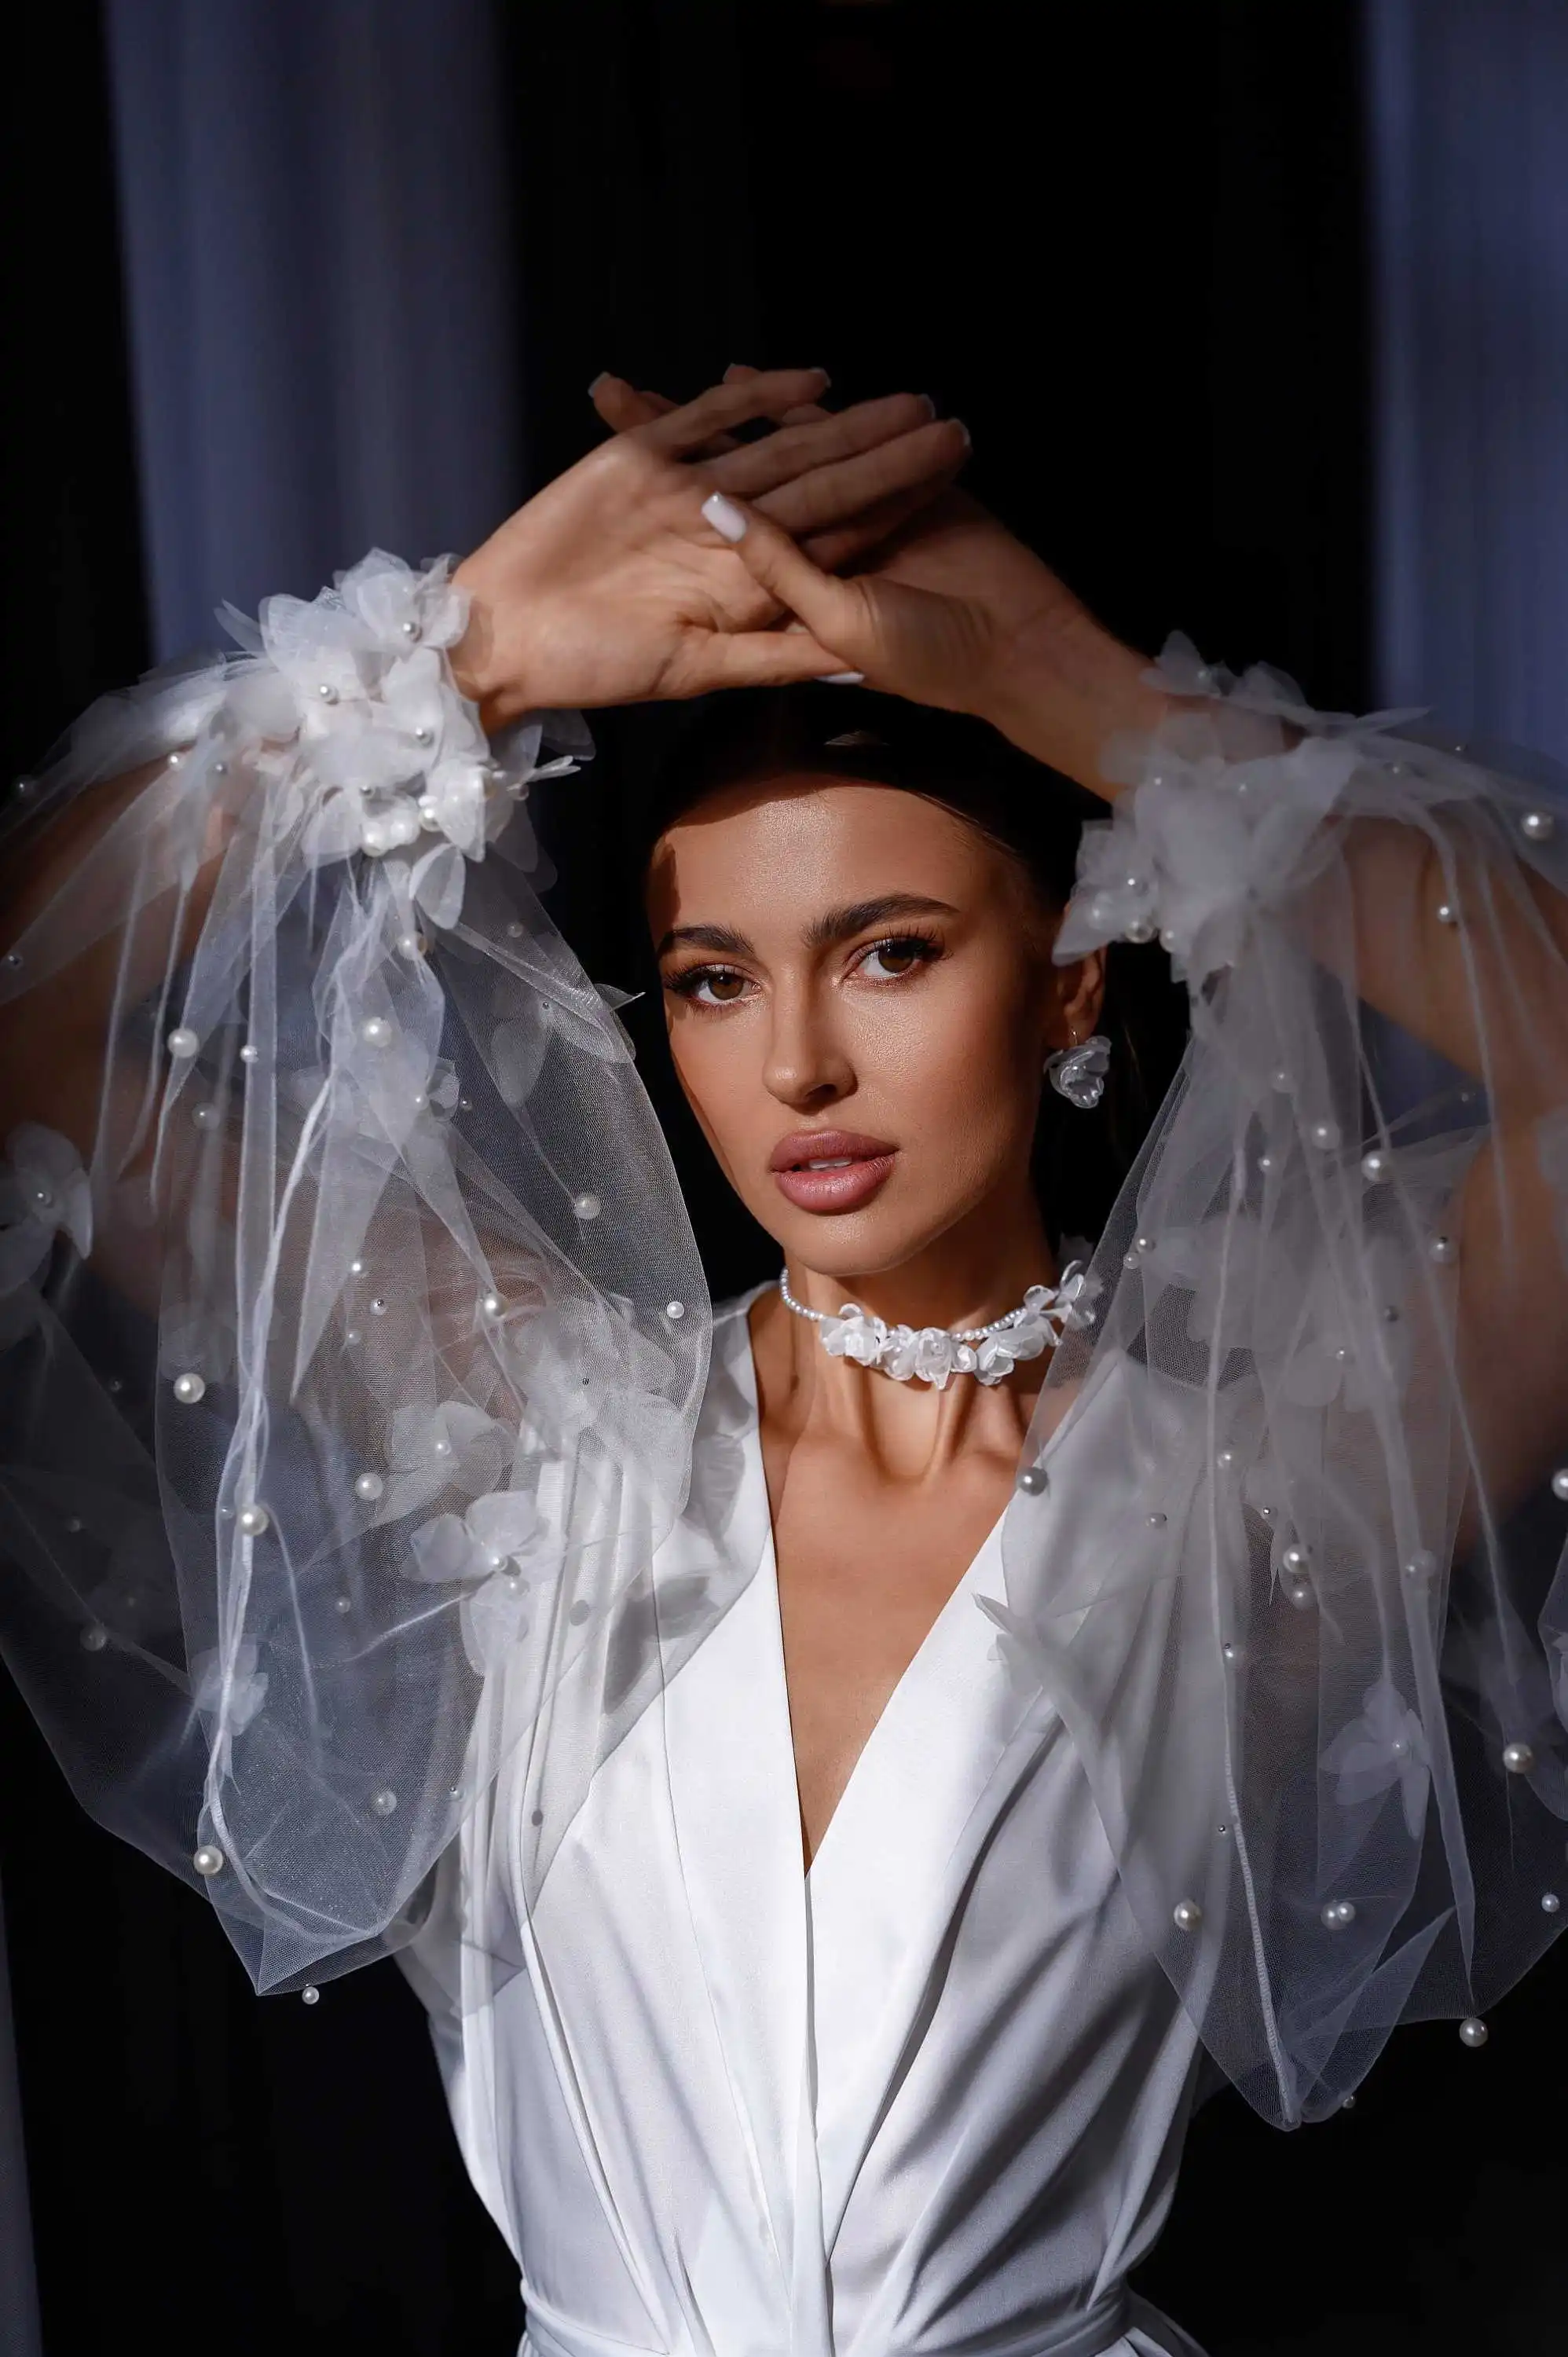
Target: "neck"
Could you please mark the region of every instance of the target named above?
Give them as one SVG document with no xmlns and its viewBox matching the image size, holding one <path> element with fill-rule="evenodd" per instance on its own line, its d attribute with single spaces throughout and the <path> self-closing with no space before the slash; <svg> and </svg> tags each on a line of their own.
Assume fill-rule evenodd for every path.
<svg viewBox="0 0 1568 2357">
<path fill-rule="evenodd" d="M 791 1441 L 810 1428 L 867 1452 L 894 1478 L 919 1479 L 939 1473 L 959 1455 L 980 1448 L 1011 1465 L 1021 1444 L 1049 1361 L 1026 1361 L 996 1387 L 982 1387 L 971 1377 L 956 1377 L 940 1394 L 924 1383 L 903 1383 L 823 1351 L 816 1325 L 790 1315 L 774 1289 L 756 1304 L 751 1321 L 764 1418 Z M 890 1270 L 849 1275 L 823 1273 L 796 1260 L 789 1266 L 790 1291 L 804 1306 L 833 1315 L 850 1299 L 889 1324 L 967 1329 L 985 1324 L 1019 1306 L 1029 1285 L 1055 1283 L 1058 1271 L 1031 1189 L 1022 1182 L 1008 1203 L 993 1197 L 929 1245 Z"/>
</svg>

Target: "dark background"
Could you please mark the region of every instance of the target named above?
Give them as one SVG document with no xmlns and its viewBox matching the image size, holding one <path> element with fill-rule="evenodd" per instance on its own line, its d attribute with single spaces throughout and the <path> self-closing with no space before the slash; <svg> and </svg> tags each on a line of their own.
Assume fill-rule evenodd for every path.
<svg viewBox="0 0 1568 2357">
<path fill-rule="evenodd" d="M 601 367 L 683 395 L 738 360 L 825 364 L 842 397 L 901 387 L 929 391 L 974 433 L 973 484 L 1125 635 L 1153 647 L 1175 626 L 1230 663 L 1264 656 L 1296 674 L 1320 705 L 1364 703 L 1369 690 L 1369 343 L 1356 10 L 1344 0 L 1192 0 L 1162 8 L 691 0 L 536 0 L 505 9 L 531 488 L 595 438 L 584 388 Z M 390 1964 L 328 1986 L 317 2007 L 254 1997 L 203 1903 L 85 1821 L 7 1687 L 0 1695 L 0 1836 L 46 2352 L 70 2357 L 136 2340 L 171 2357 L 220 2349 L 228 2357 L 503 2357 L 521 2328 L 510 2264 L 459 2171 L 417 2007 Z M 1348 2115 L 1284 2138 L 1222 2094 L 1199 2115 L 1173 2221 L 1144 2285 L 1219 2357 L 1429 2357 L 1435 2349 L 1534 2357 L 1562 2344 L 1565 1971 L 1551 1961 L 1494 2017 L 1491 2044 L 1470 2055 L 1445 2024 L 1399 2038 Z M 52 0 L 9 56 L 5 121 L 10 425 L 3 497 L 6 763 L 22 768 L 98 690 L 130 679 L 146 653 L 101 27 L 90 0 Z M 598 977 L 626 980 L 627 947 L 604 877 L 606 813 L 656 743 L 658 717 L 608 717 L 595 786 L 556 811 L 557 913 Z M 721 1290 L 752 1272 L 715 1185 L 693 1160 L 691 1200 Z"/>
</svg>

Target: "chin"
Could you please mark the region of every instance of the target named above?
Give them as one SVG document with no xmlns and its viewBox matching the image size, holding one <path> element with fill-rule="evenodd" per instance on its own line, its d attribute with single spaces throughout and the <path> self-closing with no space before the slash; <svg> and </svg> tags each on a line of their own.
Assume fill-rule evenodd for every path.
<svg viewBox="0 0 1568 2357">
<path fill-rule="evenodd" d="M 768 1224 L 789 1267 L 808 1268 L 820 1275 L 846 1279 L 884 1275 L 914 1259 L 963 1216 L 965 1207 L 956 1206 L 924 1220 L 913 1219 L 908 1210 L 897 1215 L 879 1214 L 875 1209 L 852 1214 L 800 1218 Z"/>
</svg>

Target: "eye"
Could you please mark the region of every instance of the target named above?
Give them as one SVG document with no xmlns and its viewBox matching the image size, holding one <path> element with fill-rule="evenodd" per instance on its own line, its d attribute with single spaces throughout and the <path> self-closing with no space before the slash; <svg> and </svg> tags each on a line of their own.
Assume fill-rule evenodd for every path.
<svg viewBox="0 0 1568 2357">
<path fill-rule="evenodd" d="M 697 1005 L 710 1007 L 727 1006 L 737 1003 L 745 996 L 749 986 L 749 978 L 736 969 L 709 964 L 689 968 L 667 979 L 665 986 L 673 994 Z"/>
<path fill-rule="evenodd" d="M 854 972 L 873 981 L 896 981 L 904 979 L 940 957 L 940 944 L 929 937 L 914 933 L 886 938 L 870 945 L 858 958 Z"/>
</svg>

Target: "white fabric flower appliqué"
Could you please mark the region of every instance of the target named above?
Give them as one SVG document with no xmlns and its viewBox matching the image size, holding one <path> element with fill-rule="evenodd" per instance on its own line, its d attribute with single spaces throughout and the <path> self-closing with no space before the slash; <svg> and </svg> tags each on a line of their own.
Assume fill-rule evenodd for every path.
<svg viewBox="0 0 1568 2357">
<path fill-rule="evenodd" d="M 515 1437 L 499 1420 L 462 1400 L 432 1405 L 409 1405 L 397 1410 L 392 1417 L 388 1455 L 388 1478 L 374 1518 L 380 1523 L 392 1522 L 431 1502 L 451 1483 L 474 1488 L 484 1482 L 494 1484 L 515 1448 Z"/>
<path fill-rule="evenodd" d="M 268 1676 L 258 1669 L 259 1647 L 254 1640 L 245 1638 L 239 1642 L 226 1670 L 220 1651 L 209 1651 L 193 1657 L 189 1665 L 193 1708 L 204 1717 L 222 1717 L 230 1735 L 241 1733 L 254 1718 L 263 1704 L 268 1687 Z"/>
<path fill-rule="evenodd" d="M 0 1297 L 26 1284 L 47 1261 L 57 1232 L 67 1233 L 83 1259 L 90 1254 L 93 1233 L 91 1184 L 75 1147 L 64 1136 L 36 1123 L 24 1123 L 9 1133 L 5 1161 L 0 1164 Z"/>
<path fill-rule="evenodd" d="M 234 632 L 270 665 L 282 705 L 293 708 L 292 726 L 275 716 L 265 734 L 274 741 L 256 765 L 276 778 L 299 825 L 307 857 L 322 863 L 360 853 L 398 864 L 431 834 L 442 840 L 413 860 L 403 891 L 442 930 L 456 925 L 463 899 L 463 861 L 478 859 L 506 828 L 533 776 L 570 774 L 574 758 L 539 764 L 540 726 L 519 727 L 492 751 L 474 706 L 460 694 L 446 657 L 467 626 L 467 597 L 450 583 L 448 559 L 418 571 L 377 550 L 314 601 L 278 596 L 265 601 L 255 630 L 231 616 Z M 241 719 L 236 698 L 254 686 L 242 682 L 231 694 L 230 724 Z"/>
<path fill-rule="evenodd" d="M 476 1500 L 464 1514 L 440 1514 L 412 1535 L 410 1577 L 434 1584 L 475 1584 L 474 1592 L 462 1599 L 462 1622 L 465 1649 L 472 1667 L 481 1674 L 496 1667 L 530 1625 L 531 1573 L 553 1535 L 532 1494 L 514 1491 L 491 1492 Z"/>
<path fill-rule="evenodd" d="M 1405 1824 L 1412 1840 L 1418 1838 L 1424 1820 L 1431 1781 L 1430 1751 L 1422 1720 L 1405 1703 L 1391 1682 L 1384 1678 L 1364 1694 L 1362 1715 L 1348 1724 L 1321 1755 L 1320 1767 L 1337 1778 L 1337 1797 L 1343 1806 L 1354 1806 L 1398 1786 Z"/>
</svg>

